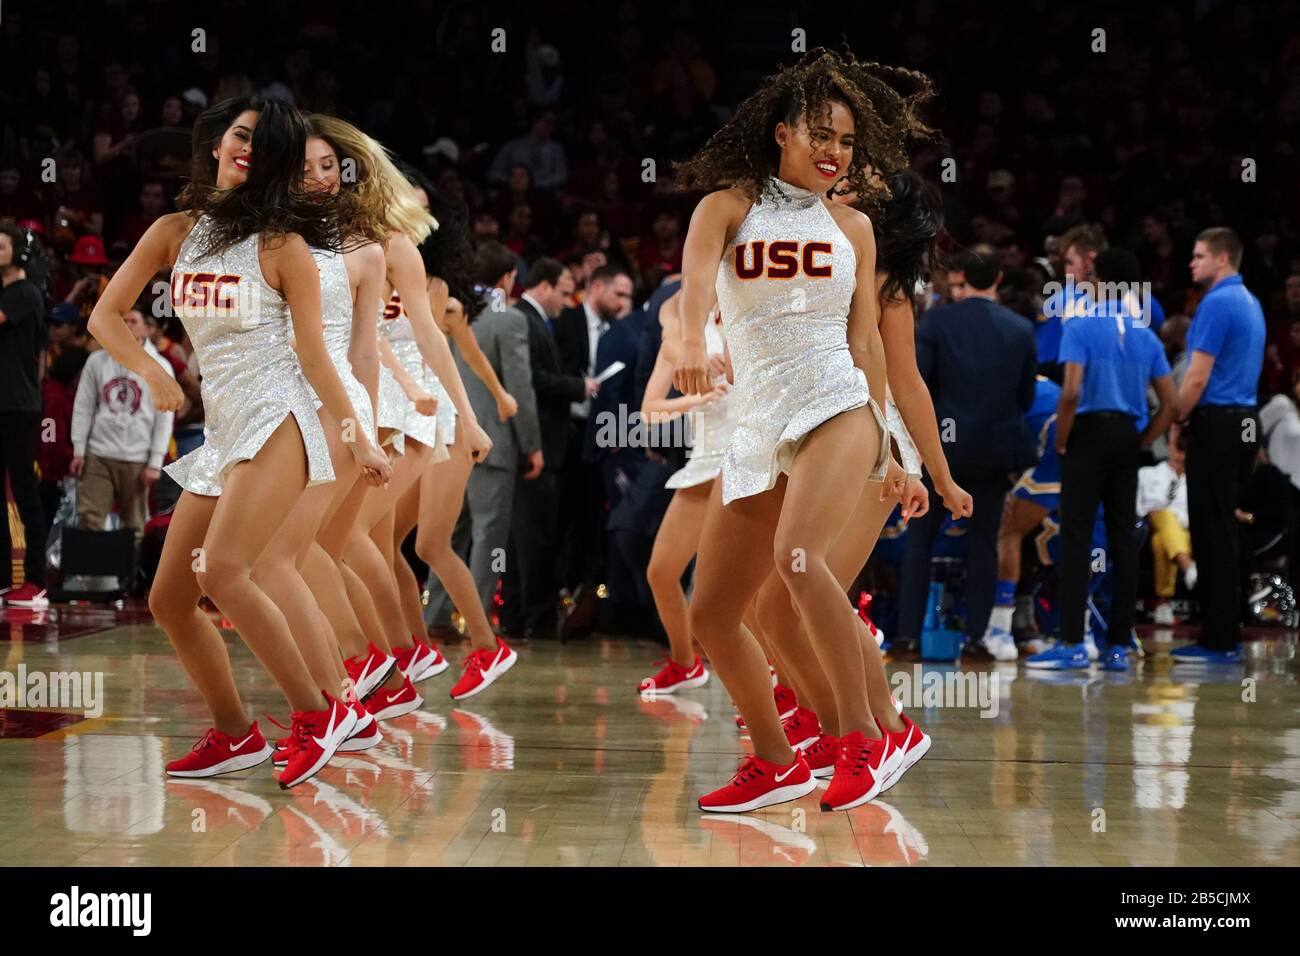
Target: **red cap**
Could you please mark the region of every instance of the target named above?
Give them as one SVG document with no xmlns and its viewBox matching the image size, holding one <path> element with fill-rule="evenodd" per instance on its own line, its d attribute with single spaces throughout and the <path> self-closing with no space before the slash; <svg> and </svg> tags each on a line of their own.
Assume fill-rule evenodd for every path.
<svg viewBox="0 0 1300 956">
<path fill-rule="evenodd" d="M 86 235 L 77 239 L 72 253 L 68 257 L 70 262 L 86 265 L 104 265 L 108 263 L 102 239 L 92 235 Z"/>
</svg>

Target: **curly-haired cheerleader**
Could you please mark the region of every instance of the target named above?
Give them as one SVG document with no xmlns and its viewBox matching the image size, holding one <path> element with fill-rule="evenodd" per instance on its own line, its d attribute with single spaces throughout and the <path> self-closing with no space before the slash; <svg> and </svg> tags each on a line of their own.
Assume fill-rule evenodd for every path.
<svg viewBox="0 0 1300 956">
<path fill-rule="evenodd" d="M 861 494 L 863 475 L 885 483 L 880 497 L 901 493 L 905 474 L 891 459 L 884 416 L 872 393 L 884 397 L 885 371 L 876 293 L 876 244 L 869 219 L 855 209 L 829 201 L 825 194 L 838 183 L 866 198 L 880 189 L 866 169 L 891 170 L 904 166 L 907 137 L 925 130 L 897 78 L 915 76 L 818 49 L 767 79 L 683 171 L 688 185 L 729 187 L 708 194 L 695 210 L 685 244 L 683 342 L 673 381 L 684 394 L 703 394 L 713 389 L 703 330 L 715 297 L 722 310 L 734 374 L 737 421 L 704 522 L 689 623 L 750 728 L 755 751 L 728 785 L 700 799 L 701 810 L 744 812 L 801 797 L 816 787 L 807 762 L 790 747 L 773 700 L 769 671 L 761 647 L 741 629 L 741 619 L 774 560 L 833 687 L 841 725 L 841 748 L 823 806 L 845 807 L 870 799 L 890 765 L 890 745 L 872 714 L 855 616 L 827 559 Z"/>
</svg>

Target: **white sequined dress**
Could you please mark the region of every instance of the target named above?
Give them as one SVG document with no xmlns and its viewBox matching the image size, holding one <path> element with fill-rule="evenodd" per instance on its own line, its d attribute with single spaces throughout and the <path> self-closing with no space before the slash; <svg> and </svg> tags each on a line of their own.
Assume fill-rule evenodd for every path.
<svg viewBox="0 0 1300 956">
<path fill-rule="evenodd" d="M 908 475 L 920 478 L 922 474 L 922 463 L 917 449 L 904 423 L 900 412 L 894 403 L 892 397 L 887 394 L 885 413 L 887 425 L 899 450 L 900 464 Z"/>
<path fill-rule="evenodd" d="M 210 224 L 202 216 L 182 245 L 172 272 L 171 305 L 192 340 L 199 368 L 205 416 L 204 444 L 164 469 L 185 491 L 204 496 L 219 496 L 231 467 L 255 457 L 272 433 L 291 415 L 295 418 L 307 452 L 308 486 L 334 480 L 326 438 L 317 414 L 319 403 L 304 375 L 291 345 L 291 325 L 288 307 L 282 295 L 267 284 L 260 267 L 259 237 L 256 233 L 215 255 L 199 255 L 199 245 Z"/>
<path fill-rule="evenodd" d="M 711 481 L 719 474 L 734 425 L 734 404 L 729 393 L 719 400 L 690 412 L 692 442 L 686 465 L 674 473 L 665 483 L 665 487 L 673 489 L 691 487 Z M 721 325 L 711 316 L 705 330 L 706 349 L 709 354 L 722 354 L 725 348 Z M 725 377 L 720 377 L 718 381 L 725 381 Z"/>
<path fill-rule="evenodd" d="M 445 460 L 449 455 L 445 447 L 454 443 L 456 420 L 456 412 L 448 394 L 435 373 L 425 364 L 408 317 L 401 305 L 399 297 L 394 293 L 385 311 L 381 328 L 395 356 L 409 375 L 429 394 L 437 400 L 437 411 L 432 417 L 419 414 L 394 379 L 390 377 L 387 413 L 389 420 L 400 420 L 400 424 L 388 426 L 399 429 L 404 435 L 433 449 L 435 460 Z M 381 427 L 384 423 L 385 399 L 381 390 Z"/>
<path fill-rule="evenodd" d="M 856 284 L 857 255 L 824 203 L 823 196 L 773 178 L 760 203 L 754 203 L 723 255 L 715 285 L 736 382 L 731 393 L 736 421 L 722 466 L 724 503 L 772 489 L 780 473 L 788 471 L 802 440 L 819 425 L 848 410 L 871 406 L 881 436 L 880 449 L 869 480 L 882 480 L 888 463 L 888 433 L 880 407 L 872 399 L 864 373 L 853 363 L 847 340 L 847 319 Z"/>
<path fill-rule="evenodd" d="M 374 411 L 369 394 L 354 374 L 349 357 L 353 317 L 353 304 L 351 284 L 343 254 L 314 249 L 313 254 L 320 272 L 322 307 L 322 325 L 326 348 L 358 417 L 358 424 L 373 444 L 378 445 Z"/>
</svg>

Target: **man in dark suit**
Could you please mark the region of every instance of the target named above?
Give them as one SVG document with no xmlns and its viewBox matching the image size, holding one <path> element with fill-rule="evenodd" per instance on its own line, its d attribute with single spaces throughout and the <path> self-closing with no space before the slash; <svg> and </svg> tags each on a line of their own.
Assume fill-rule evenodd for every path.
<svg viewBox="0 0 1300 956">
<path fill-rule="evenodd" d="M 570 427 L 562 478 L 557 561 L 564 585 L 572 590 L 582 585 L 588 590 L 600 583 L 604 570 L 604 524 L 606 507 L 605 482 L 601 467 L 583 455 L 593 398 L 570 404 Z M 582 305 L 564 310 L 554 322 L 555 341 L 560 355 L 561 371 L 568 375 L 593 379 L 608 366 L 598 364 L 600 340 L 631 311 L 632 281 L 625 268 L 608 264 L 594 271 Z M 617 375 L 633 379 L 631 366 Z"/>
<path fill-rule="evenodd" d="M 556 260 L 544 257 L 534 263 L 525 280 L 525 291 L 514 308 L 527 322 L 532 381 L 542 439 L 543 469 L 535 479 L 520 474 L 515 486 L 511 552 L 507 562 L 502 618 L 507 629 L 521 631 L 528 637 L 553 637 L 555 629 L 555 538 L 561 476 L 569 440 L 571 403 L 584 401 L 597 391 L 594 379 L 564 373 L 551 327 L 575 287 L 571 272 Z"/>
<path fill-rule="evenodd" d="M 996 539 L 1005 497 L 1015 475 L 1034 462 L 1035 450 L 1023 418 L 1035 395 L 1036 343 L 1030 322 L 998 304 L 997 287 L 1002 278 L 992 255 L 973 252 L 961 260 L 957 278 L 967 291 L 964 299 L 929 311 L 922 320 L 917 333 L 917 363 L 934 400 L 936 417 L 953 479 L 973 496 L 973 513 L 967 521 L 966 635 L 977 642 L 984 633 L 993 606 L 997 576 Z M 898 635 L 903 641 L 919 637 L 929 589 L 931 545 L 947 511 L 934 507 L 927 514 L 910 522 L 906 536 L 899 604 Z M 938 500 L 928 473 L 924 480 L 933 500 Z"/>
</svg>

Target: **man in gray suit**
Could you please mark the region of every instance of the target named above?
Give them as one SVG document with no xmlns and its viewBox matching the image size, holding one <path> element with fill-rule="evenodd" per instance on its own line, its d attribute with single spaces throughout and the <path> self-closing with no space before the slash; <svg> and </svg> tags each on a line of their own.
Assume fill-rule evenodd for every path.
<svg viewBox="0 0 1300 956">
<path fill-rule="evenodd" d="M 517 309 L 505 307 L 506 296 L 515 282 L 516 258 L 507 248 L 493 241 L 481 245 L 475 262 L 475 278 L 487 292 L 481 308 L 470 324 L 477 342 L 505 388 L 518 402 L 518 414 L 503 423 L 498 417 L 496 400 L 467 364 L 454 344 L 452 350 L 474 413 L 494 444 L 488 456 L 474 467 L 469 476 L 465 504 L 453 535 L 453 546 L 463 553 L 468 545 L 469 564 L 482 601 L 489 613 L 499 577 L 505 571 L 505 555 L 509 542 L 515 482 L 521 471 L 526 479 L 540 475 L 544 463 L 531 369 L 527 318 Z M 428 621 L 436 626 L 449 622 L 451 603 L 436 576 L 430 576 Z"/>
</svg>

